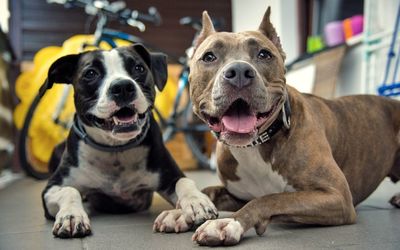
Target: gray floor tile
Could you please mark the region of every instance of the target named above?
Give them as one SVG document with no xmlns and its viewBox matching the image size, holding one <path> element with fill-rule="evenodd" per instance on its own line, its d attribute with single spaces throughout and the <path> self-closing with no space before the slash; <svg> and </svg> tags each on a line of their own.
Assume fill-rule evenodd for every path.
<svg viewBox="0 0 400 250">
<path fill-rule="evenodd" d="M 118 215 L 102 214 L 92 214 L 91 219 L 94 235 L 83 239 L 65 240 L 54 238 L 51 234 L 52 222 L 44 219 L 40 195 L 45 183 L 26 178 L 17 181 L 4 189 L 0 190 L 0 249 L 97 249 L 202 249 L 191 241 L 192 232 L 180 234 L 165 234 L 153 233 L 151 229 L 153 221 L 161 211 L 173 208 L 158 196 L 154 198 L 153 204 L 149 211 L 135 214 Z M 246 233 L 241 244 L 233 249 L 400 249 L 400 210 L 391 207 L 388 201 L 393 194 L 400 191 L 400 185 L 395 185 L 386 179 L 379 188 L 364 202 L 357 209 L 358 215 L 357 224 L 348 226 L 330 227 L 312 227 L 295 225 L 275 224 L 269 226 L 266 233 L 261 237 L 257 236 L 253 229 Z M 208 172 L 189 172 L 188 176 L 195 179 L 199 188 L 220 183 L 216 175 Z M 230 213 L 222 212 L 221 217 L 227 217 Z"/>
<path fill-rule="evenodd" d="M 83 249 L 82 244 L 82 239 L 78 239 L 66 240 L 54 238 L 47 231 L 27 232 L 16 233 L 0 234 L 0 249 L 5 250 L 40 250 L 71 249 Z"/>
</svg>

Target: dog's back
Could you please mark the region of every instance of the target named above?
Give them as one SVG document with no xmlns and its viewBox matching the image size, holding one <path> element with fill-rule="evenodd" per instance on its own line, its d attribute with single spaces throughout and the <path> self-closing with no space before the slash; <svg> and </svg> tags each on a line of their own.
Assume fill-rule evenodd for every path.
<svg viewBox="0 0 400 250">
<path fill-rule="evenodd" d="M 323 124 L 313 124 L 317 126 L 323 126 L 335 160 L 342 170 L 346 177 L 353 195 L 353 203 L 357 204 L 363 200 L 372 192 L 373 192 L 386 175 L 388 173 L 394 183 L 400 179 L 400 156 L 399 149 L 400 115 L 400 102 L 389 98 L 370 95 L 359 95 L 342 97 L 332 100 L 327 100 L 313 95 L 303 94 L 301 100 L 304 100 L 306 105 L 312 110 L 312 115 L 321 118 L 316 121 L 323 121 Z M 294 95 L 298 95 L 297 91 L 290 89 L 291 93 L 295 92 Z M 363 169 L 356 166 L 363 165 Z M 369 181 L 365 182 L 367 178 Z M 372 179 L 376 181 L 370 181 Z"/>
</svg>

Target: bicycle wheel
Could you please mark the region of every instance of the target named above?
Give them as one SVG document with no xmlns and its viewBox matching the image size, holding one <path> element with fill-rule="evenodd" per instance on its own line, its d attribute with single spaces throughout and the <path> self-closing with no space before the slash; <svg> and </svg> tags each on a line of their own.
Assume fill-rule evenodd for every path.
<svg viewBox="0 0 400 250">
<path fill-rule="evenodd" d="M 215 152 L 215 139 L 213 138 L 207 125 L 205 124 L 196 117 L 192 111 L 192 103 L 193 102 L 189 101 L 185 109 L 184 114 L 183 125 L 185 129 L 184 134 L 186 142 L 193 154 L 196 158 L 200 167 L 200 168 L 207 169 L 216 170 L 216 162 L 212 154 Z M 211 146 L 211 148 L 207 148 L 207 146 Z"/>
<path fill-rule="evenodd" d="M 65 139 L 65 138 L 69 130 L 66 126 L 55 124 L 51 115 L 44 114 L 43 110 L 39 107 L 46 106 L 46 102 L 40 102 L 44 100 L 38 93 L 30 105 L 24 120 L 23 126 L 20 132 L 18 143 L 18 147 L 19 159 L 21 167 L 26 173 L 27 175 L 40 180 L 47 179 L 51 174 L 48 168 L 48 162 L 55 146 Z M 37 146 L 38 141 L 43 141 L 46 147 L 49 155 L 48 159 L 44 159 L 36 156 L 35 157 L 34 146 Z M 40 136 L 37 136 L 37 130 L 35 136 L 32 136 L 33 124 L 34 119 L 42 118 L 36 121 L 42 130 L 40 130 Z M 50 136 L 54 136 L 54 133 L 57 133 L 58 139 L 52 143 L 48 143 L 51 138 L 49 139 Z M 51 126 L 50 128 L 43 125 L 43 122 L 39 122 L 44 119 L 49 123 L 51 122 Z M 68 115 L 68 120 L 72 119 L 72 115 Z M 47 130 L 48 134 L 43 133 Z M 54 91 L 53 89 L 48 91 Z M 54 111 L 50 111 L 51 114 Z M 61 121 L 60 124 L 64 124 Z M 36 143 L 33 141 L 37 140 Z M 53 133 L 53 135 L 49 134 Z"/>
<path fill-rule="evenodd" d="M 29 130 L 33 116 L 38 105 L 41 99 L 39 94 L 35 96 L 35 97 L 26 115 L 22 129 L 20 132 L 18 144 L 19 158 L 21 168 L 30 176 L 40 180 L 47 179 L 50 175 L 49 170 L 46 171 L 47 166 L 43 162 L 34 159 L 30 153 L 31 143 L 29 136 Z"/>
</svg>

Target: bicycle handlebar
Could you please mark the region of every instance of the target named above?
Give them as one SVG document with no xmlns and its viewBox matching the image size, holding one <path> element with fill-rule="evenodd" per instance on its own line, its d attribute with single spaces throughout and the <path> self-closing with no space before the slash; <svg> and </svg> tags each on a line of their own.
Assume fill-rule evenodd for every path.
<svg viewBox="0 0 400 250">
<path fill-rule="evenodd" d="M 182 17 L 179 21 L 180 24 L 186 26 L 190 26 L 196 30 L 199 31 L 202 29 L 202 21 L 200 18 L 187 16 L 186 17 Z M 222 18 L 213 18 L 211 19 L 215 29 L 217 30 L 221 29 L 224 25 L 224 19 Z"/>
<path fill-rule="evenodd" d="M 161 16 L 160 15 L 156 7 L 152 6 L 150 8 L 149 6 L 148 13 L 150 14 L 143 14 L 136 10 L 131 11 L 131 18 L 132 18 L 136 20 L 147 22 L 150 22 L 157 26 L 159 26 L 162 22 Z"/>
<path fill-rule="evenodd" d="M 148 14 L 139 12 L 138 10 L 131 10 L 127 8 L 124 1 L 118 1 L 110 3 L 106 0 L 47 0 L 48 3 L 53 3 L 62 4 L 67 7 L 78 7 L 85 8 L 86 13 L 90 15 L 103 15 L 113 19 L 116 19 L 137 28 L 141 31 L 145 31 L 145 26 L 143 22 L 151 23 L 157 26 L 161 24 L 162 20 L 160 15 L 157 9 L 153 6 L 148 9 Z"/>
</svg>

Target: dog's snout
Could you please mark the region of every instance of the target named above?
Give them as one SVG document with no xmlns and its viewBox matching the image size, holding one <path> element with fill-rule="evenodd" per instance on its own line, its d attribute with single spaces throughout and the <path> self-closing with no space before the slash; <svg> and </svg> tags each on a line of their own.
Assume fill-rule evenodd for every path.
<svg viewBox="0 0 400 250">
<path fill-rule="evenodd" d="M 246 86 L 252 83 L 252 79 L 254 79 L 256 75 L 256 73 L 254 69 L 248 64 L 244 62 L 237 62 L 230 64 L 223 72 L 223 77 L 226 82 L 236 87 L 241 88 Z"/>
<path fill-rule="evenodd" d="M 109 92 L 110 95 L 113 100 L 117 102 L 117 104 L 121 105 L 131 102 L 135 96 L 136 92 L 136 88 L 133 82 L 129 80 L 119 80 L 111 85 Z"/>
</svg>

